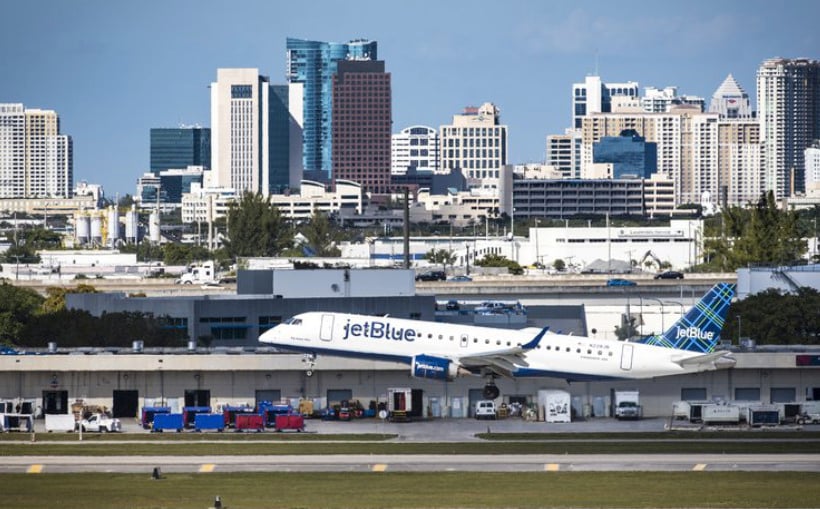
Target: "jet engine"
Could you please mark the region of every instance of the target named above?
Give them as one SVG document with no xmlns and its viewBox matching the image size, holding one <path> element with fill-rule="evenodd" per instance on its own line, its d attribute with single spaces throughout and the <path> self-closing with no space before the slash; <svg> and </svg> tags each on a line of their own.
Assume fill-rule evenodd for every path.
<svg viewBox="0 0 820 509">
<path fill-rule="evenodd" d="M 446 358 L 437 357 L 426 355 L 418 355 L 413 357 L 411 371 L 412 376 L 416 378 L 421 378 L 452 381 L 459 376 L 464 376 L 472 374 L 456 362 Z"/>
</svg>

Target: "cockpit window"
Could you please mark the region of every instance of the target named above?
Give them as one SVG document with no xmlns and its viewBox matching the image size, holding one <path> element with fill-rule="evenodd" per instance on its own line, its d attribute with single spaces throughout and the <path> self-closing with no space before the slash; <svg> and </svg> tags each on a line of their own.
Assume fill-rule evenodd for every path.
<svg viewBox="0 0 820 509">
<path fill-rule="evenodd" d="M 301 325 L 302 323 L 302 319 L 293 317 L 286 320 L 285 320 L 284 324 L 291 325 Z"/>
</svg>

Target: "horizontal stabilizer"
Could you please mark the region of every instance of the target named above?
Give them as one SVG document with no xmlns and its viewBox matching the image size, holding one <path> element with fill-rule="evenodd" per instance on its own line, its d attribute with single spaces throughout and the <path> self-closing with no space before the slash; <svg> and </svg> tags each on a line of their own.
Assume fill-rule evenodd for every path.
<svg viewBox="0 0 820 509">
<path fill-rule="evenodd" d="M 735 365 L 736 361 L 728 351 L 723 350 L 702 355 L 676 360 L 675 362 L 681 366 L 706 365 L 714 366 L 714 368 L 727 368 Z"/>
</svg>

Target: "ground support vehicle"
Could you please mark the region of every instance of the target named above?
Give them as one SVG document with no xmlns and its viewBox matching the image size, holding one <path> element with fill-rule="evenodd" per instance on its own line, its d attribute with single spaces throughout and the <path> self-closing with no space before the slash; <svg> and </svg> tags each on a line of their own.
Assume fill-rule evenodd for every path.
<svg viewBox="0 0 820 509">
<path fill-rule="evenodd" d="M 118 432 L 122 429 L 120 420 L 101 413 L 95 413 L 85 419 L 82 419 L 78 424 L 79 429 L 85 432 Z"/>
</svg>

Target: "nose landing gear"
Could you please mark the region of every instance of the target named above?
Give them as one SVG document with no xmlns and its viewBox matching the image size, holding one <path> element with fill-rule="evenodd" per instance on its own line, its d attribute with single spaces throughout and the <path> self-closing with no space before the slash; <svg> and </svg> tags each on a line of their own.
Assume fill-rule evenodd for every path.
<svg viewBox="0 0 820 509">
<path fill-rule="evenodd" d="M 302 360 L 302 361 L 307 367 L 305 374 L 309 377 L 313 375 L 313 369 L 315 365 L 316 361 L 316 354 L 313 353 L 309 354 L 304 354 Z"/>
</svg>

